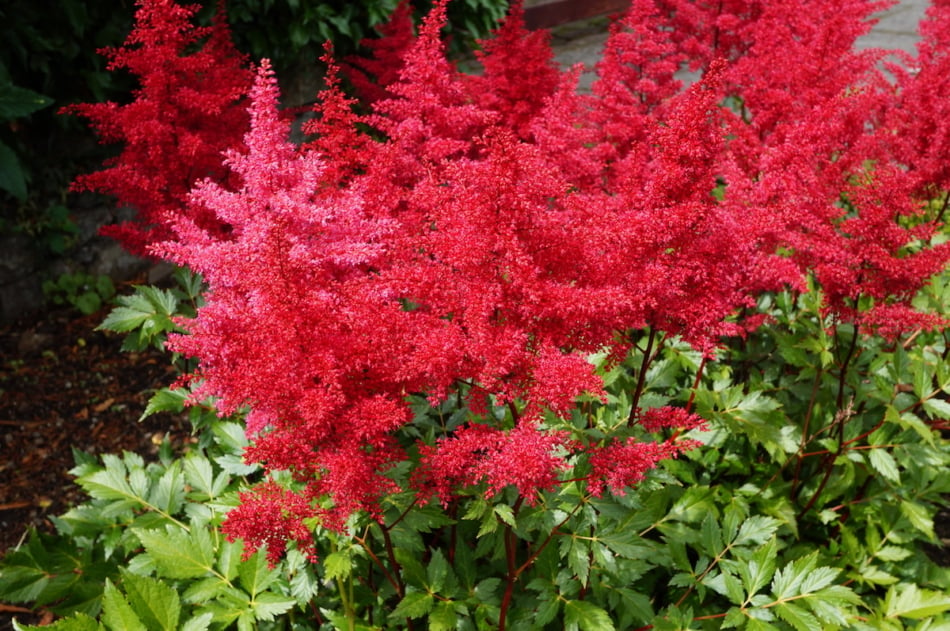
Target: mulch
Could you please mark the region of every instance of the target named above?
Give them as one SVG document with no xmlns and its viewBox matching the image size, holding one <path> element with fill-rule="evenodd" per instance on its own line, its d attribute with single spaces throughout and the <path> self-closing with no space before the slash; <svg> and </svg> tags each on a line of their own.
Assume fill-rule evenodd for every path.
<svg viewBox="0 0 950 631">
<path fill-rule="evenodd" d="M 0 554 L 21 541 L 30 527 L 52 533 L 51 517 L 64 512 L 84 497 L 68 472 L 74 465 L 73 448 L 95 454 L 135 451 L 146 457 L 156 452 L 166 432 L 178 438 L 189 433 L 186 421 L 165 413 L 137 422 L 153 391 L 171 383 L 176 376 L 167 357 L 158 351 L 132 353 L 119 351 L 123 339 L 117 334 L 95 330 L 106 312 L 83 316 L 72 310 L 54 310 L 0 329 L 0 510 Z"/>
<path fill-rule="evenodd" d="M 138 422 L 152 393 L 172 382 L 176 375 L 167 356 L 158 351 L 121 352 L 122 336 L 96 329 L 108 311 L 86 316 L 69 309 L 56 309 L 0 328 L 0 556 L 26 539 L 31 528 L 50 533 L 55 531 L 50 517 L 59 515 L 86 498 L 69 473 L 74 464 L 73 449 L 95 454 L 135 452 L 148 459 L 156 456 L 164 436 L 179 446 L 191 433 L 186 419 L 168 414 L 158 414 Z M 49 624 L 53 616 L 47 611 L 35 611 L 0 602 L 0 631 L 11 629 L 14 615 L 23 624 Z"/>
</svg>

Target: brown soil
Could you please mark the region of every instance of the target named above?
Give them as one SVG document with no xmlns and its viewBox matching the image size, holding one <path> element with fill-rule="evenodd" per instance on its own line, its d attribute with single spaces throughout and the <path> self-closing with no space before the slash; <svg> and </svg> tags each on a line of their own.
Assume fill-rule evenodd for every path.
<svg viewBox="0 0 950 631">
<path fill-rule="evenodd" d="M 155 453 L 166 433 L 178 445 L 190 432 L 185 420 L 164 413 L 137 422 L 153 391 L 173 382 L 175 375 L 167 357 L 158 351 L 132 353 L 120 351 L 122 336 L 95 330 L 107 312 L 82 317 L 72 310 L 56 310 L 0 329 L 0 556 L 23 540 L 30 528 L 53 533 L 51 517 L 62 513 L 85 497 L 68 472 L 74 465 L 72 449 L 98 454 L 134 451 L 146 457 Z M 20 622 L 38 624 L 44 619 L 0 602 L 0 630 L 11 628 L 9 620 L 14 613 Z"/>
</svg>

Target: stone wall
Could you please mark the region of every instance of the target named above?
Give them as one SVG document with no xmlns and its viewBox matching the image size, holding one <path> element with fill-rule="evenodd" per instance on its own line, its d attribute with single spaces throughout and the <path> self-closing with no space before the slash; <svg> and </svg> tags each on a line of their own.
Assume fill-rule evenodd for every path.
<svg viewBox="0 0 950 631">
<path fill-rule="evenodd" d="M 100 202 L 95 205 L 76 204 L 71 210 L 71 218 L 77 229 L 66 255 L 56 258 L 45 252 L 30 236 L 22 234 L 0 234 L 0 325 L 8 324 L 22 318 L 27 318 L 46 307 L 46 298 L 42 289 L 43 282 L 48 279 L 54 280 L 63 274 L 82 272 L 92 276 L 107 275 L 115 281 L 126 280 L 148 269 L 150 262 L 130 255 L 112 240 L 98 235 L 99 226 L 129 219 L 132 214 L 130 210 L 119 211 Z"/>
</svg>

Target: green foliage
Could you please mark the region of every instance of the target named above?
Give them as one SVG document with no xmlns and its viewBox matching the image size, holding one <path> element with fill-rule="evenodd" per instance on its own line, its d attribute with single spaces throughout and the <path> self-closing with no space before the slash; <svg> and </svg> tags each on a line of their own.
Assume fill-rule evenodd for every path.
<svg viewBox="0 0 950 631">
<path fill-rule="evenodd" d="M 10 82 L 0 85 L 0 124 L 7 124 L 19 118 L 25 117 L 51 104 L 51 99 L 25 88 L 15 86 Z M 0 188 L 12 195 L 21 202 L 27 198 L 27 177 L 20 159 L 15 150 L 0 140 Z"/>
<path fill-rule="evenodd" d="M 760 308 L 772 322 L 706 359 L 678 340 L 650 334 L 623 363 L 594 357 L 608 387 L 607 401 L 580 401 L 572 419 L 548 418 L 549 425 L 588 440 L 624 425 L 634 406 L 691 405 L 710 423 L 689 435 L 705 445 L 663 465 L 625 495 L 590 496 L 581 482 L 568 481 L 530 506 L 511 495 L 486 500 L 478 489 L 446 506 L 421 502 L 412 490 L 386 497 L 382 521 L 353 516 L 344 535 L 314 527 L 319 559 L 315 565 L 294 549 L 273 568 L 261 552 L 243 560 L 241 543 L 223 540 L 217 527 L 243 487 L 261 474 L 240 459 L 247 440 L 238 419 L 219 418 L 208 401 L 189 408 L 197 441 L 179 454 L 164 444 L 158 462 L 148 463 L 135 454 L 78 457 L 73 474 L 90 499 L 57 519 L 58 536 L 34 534 L 0 563 L 0 600 L 44 606 L 67 617 L 55 629 L 462 629 L 572 629 L 590 631 L 637 628 L 814 631 L 839 629 L 921 631 L 950 625 L 950 569 L 933 564 L 921 544 L 934 541 L 934 515 L 950 493 L 950 442 L 938 431 L 947 421 L 950 374 L 946 333 L 923 331 L 897 342 L 857 335 L 852 326 L 825 319 L 819 289 L 800 295 L 782 294 L 763 297 Z M 137 288 L 102 326 L 130 334 L 131 348 L 161 344 L 179 315 L 191 315 L 200 298 L 201 279 L 180 271 L 176 289 Z M 420 396 L 411 399 L 416 421 L 408 429 L 415 439 L 465 420 L 464 397 L 435 404 Z M 950 272 L 934 279 L 917 301 L 945 314 L 950 292 Z M 146 411 L 184 412 L 188 388 L 157 392 Z M 580 457 L 566 479 L 582 479 L 588 465 Z M 409 472 L 397 466 L 392 478 L 407 489 Z M 278 483 L 293 485 L 288 476 L 276 475 Z"/>
<path fill-rule="evenodd" d="M 106 330 L 126 334 L 122 350 L 141 351 L 151 346 L 160 350 L 164 349 L 164 342 L 168 333 L 184 331 L 174 320 L 194 316 L 195 310 L 200 303 L 201 278 L 189 271 L 178 268 L 173 274 L 178 286 L 171 289 L 162 289 L 150 286 L 136 286 L 135 293 L 117 298 L 117 305 L 96 330 Z"/>
<path fill-rule="evenodd" d="M 105 306 L 115 295 L 115 288 L 110 277 L 103 275 L 93 276 L 83 272 L 61 274 L 57 279 L 45 281 L 42 286 L 43 291 L 49 301 L 55 305 L 71 305 L 84 314 L 89 315 L 97 312 Z"/>
<path fill-rule="evenodd" d="M 375 36 L 372 28 L 387 21 L 400 0 L 363 0 L 359 2 L 348 2 L 340 0 L 324 0 L 320 2 L 303 2 L 299 0 L 233 0 L 227 4 L 228 17 L 239 46 L 256 58 L 268 57 L 280 68 L 291 68 L 301 62 L 312 64 L 322 55 L 324 42 L 331 41 L 338 55 L 357 54 L 361 40 Z M 456 53 L 471 49 L 475 39 L 486 37 L 507 12 L 507 0 L 457 0 L 449 4 L 449 18 L 452 43 Z M 413 3 L 419 15 L 425 15 L 431 3 L 419 0 Z"/>
<path fill-rule="evenodd" d="M 80 131 L 79 121 L 57 115 L 57 107 L 71 102 L 115 98 L 132 88 L 128 76 L 106 71 L 106 59 L 97 52 L 103 47 L 117 45 L 131 25 L 134 3 L 78 0 L 57 0 L 53 5 L 25 0 L 8 0 L 0 5 L 0 32 L 4 45 L 0 50 L 0 122 L 4 123 L 0 128 L 0 190 L 11 196 L 0 208 L 0 230 L 27 234 L 34 239 L 42 255 L 62 255 L 66 249 L 66 238 L 76 231 L 63 206 L 63 200 L 69 182 L 78 170 L 77 161 L 100 162 L 104 156 L 94 143 L 87 142 L 88 132 Z"/>
</svg>

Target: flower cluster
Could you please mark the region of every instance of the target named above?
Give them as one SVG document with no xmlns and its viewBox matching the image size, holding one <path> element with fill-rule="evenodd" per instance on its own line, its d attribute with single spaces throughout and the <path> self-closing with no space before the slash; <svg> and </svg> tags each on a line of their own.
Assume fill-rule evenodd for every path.
<svg viewBox="0 0 950 631">
<path fill-rule="evenodd" d="M 240 146 L 249 121 L 243 101 L 254 77 L 246 59 L 233 45 L 221 8 L 211 27 L 194 27 L 193 21 L 198 5 L 178 5 L 172 0 L 137 0 L 135 27 L 122 47 L 102 51 L 109 59 L 109 70 L 126 69 L 141 83 L 130 103 L 120 104 L 114 102 L 70 105 L 62 111 L 87 117 L 105 143 L 123 144 L 120 155 L 106 163 L 106 169 L 79 177 L 73 187 L 115 195 L 118 204 L 131 206 L 138 212 L 135 221 L 103 228 L 103 233 L 120 241 L 127 249 L 138 255 L 150 255 L 149 246 L 173 236 L 168 226 L 169 218 L 187 212 L 204 227 L 221 234 L 227 230 L 214 216 L 190 208 L 185 201 L 194 183 L 208 176 L 225 183 L 230 177 L 220 158 L 223 151 Z"/>
<path fill-rule="evenodd" d="M 178 206 L 178 213 L 148 215 L 174 236 L 151 251 L 194 269 L 208 281 L 207 301 L 173 349 L 199 358 L 200 395 L 214 395 L 223 413 L 249 406 L 250 459 L 293 473 L 323 524 L 339 529 L 355 510 L 379 516 L 379 499 L 399 488 L 387 471 L 418 453 L 413 481 L 420 496 L 448 503 L 458 488 L 480 483 L 490 497 L 511 486 L 529 504 L 557 485 L 562 472 L 580 463 L 591 471 L 587 487 L 594 495 L 635 484 L 658 462 L 695 445 L 689 441 L 643 442 L 629 426 L 598 440 L 560 426 L 580 394 L 603 396 L 603 385 L 586 357 L 605 349 L 616 358 L 632 348 L 630 330 L 663 330 L 711 354 L 723 336 L 744 331 L 739 315 L 764 291 L 803 286 L 810 275 L 823 288 L 829 312 L 872 330 L 886 317 L 889 334 L 937 322 L 912 311 L 909 297 L 949 258 L 946 246 L 929 246 L 944 214 L 931 212 L 927 200 L 947 188 L 948 106 L 918 78 L 946 81 L 950 62 L 940 45 L 950 10 L 944 2 L 932 8 L 917 72 L 883 72 L 885 53 L 853 51 L 877 4 L 857 0 L 811 3 L 751 0 L 698 3 L 681 0 L 639 0 L 614 24 L 590 94 L 576 91 L 577 70 L 557 71 L 543 34 L 526 32 L 517 1 L 508 20 L 482 49 L 483 75 L 465 76 L 447 59 L 441 36 L 447 0 L 440 0 L 414 36 L 404 4 L 373 62 L 359 65 L 377 80 L 359 74 L 371 113 L 358 116 L 342 91 L 335 63 L 308 130 L 320 136 L 299 147 L 289 143 L 289 125 L 279 113 L 276 81 L 265 61 L 250 92 L 249 127 L 243 141 L 224 143 L 230 150 L 185 199 L 178 188 L 160 207 Z M 469 421 L 417 446 L 399 431 L 414 421 L 406 397 L 417 392 L 438 402 L 465 390 L 473 400 Z M 261 534 L 251 515 L 259 505 L 269 524 L 306 513 L 271 500 L 270 490 L 229 518 L 227 530 L 256 545 L 280 543 Z M 700 427 L 702 421 L 684 409 L 664 408 L 637 416 L 645 430 Z M 168 169 L 128 154 L 143 174 L 164 174 Z M 676 76 L 685 68 L 703 74 L 685 89 Z M 482 411 L 487 394 L 506 420 Z M 905 139 L 905 132 L 934 139 L 923 147 Z M 150 142 L 167 142 L 169 130 L 155 128 Z M 281 525 L 276 531 L 294 539 L 300 532 Z"/>
</svg>

